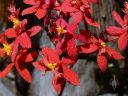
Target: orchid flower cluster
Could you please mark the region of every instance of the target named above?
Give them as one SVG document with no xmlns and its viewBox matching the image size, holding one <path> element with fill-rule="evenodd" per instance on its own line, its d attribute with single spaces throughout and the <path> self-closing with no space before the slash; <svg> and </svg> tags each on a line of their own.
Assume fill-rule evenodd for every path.
<svg viewBox="0 0 128 96">
<path fill-rule="evenodd" d="M 30 28 L 31 29 L 26 29 L 26 27 L 29 23 L 27 19 L 19 20 L 19 9 L 17 9 L 13 6 L 9 7 L 10 14 L 9 19 L 13 24 L 12 28 L 6 29 L 0 36 L 0 42 L 2 45 L 0 49 L 0 58 L 10 57 L 11 63 L 7 65 L 5 69 L 0 72 L 0 78 L 4 77 L 10 72 L 13 67 L 15 67 L 17 71 L 24 80 L 30 83 L 32 82 L 32 77 L 28 69 L 28 66 L 34 66 L 38 70 L 40 70 L 44 75 L 47 71 L 51 71 L 53 74 L 52 84 L 57 93 L 60 94 L 63 88 L 65 81 L 69 82 L 71 84 L 75 85 L 79 85 L 80 81 L 77 74 L 71 69 L 76 62 L 78 61 L 78 57 L 79 53 L 84 53 L 86 56 L 93 53 L 97 53 L 97 63 L 101 71 L 106 71 L 108 64 L 109 58 L 117 60 L 125 59 L 120 53 L 106 44 L 117 38 L 118 42 L 119 49 L 123 51 L 127 48 L 128 40 L 128 4 L 126 1 L 124 5 L 125 7 L 123 11 L 125 14 L 123 20 L 121 17 L 116 11 L 113 11 L 112 14 L 115 20 L 119 23 L 120 27 L 115 26 L 111 26 L 106 29 L 105 32 L 102 32 L 99 37 L 94 36 L 89 30 L 79 29 L 79 32 L 75 32 L 78 28 L 80 23 L 82 22 L 86 25 L 88 24 L 97 28 L 100 28 L 100 24 L 93 19 L 92 14 L 92 10 L 89 4 L 97 4 L 100 2 L 97 0 L 22 0 L 27 5 L 31 6 L 25 9 L 21 12 L 21 16 L 34 14 L 36 19 L 43 20 L 43 27 L 36 25 Z M 30 39 L 35 36 L 43 30 L 45 30 L 51 41 L 55 46 L 55 48 L 44 47 L 42 48 L 34 49 L 33 43 Z M 38 61 L 37 58 L 40 52 L 42 56 Z M 109 38 L 104 38 L 104 34 L 109 35 Z M 11 38 L 11 42 L 7 41 Z M 77 41 L 81 42 L 78 45 Z"/>
</svg>

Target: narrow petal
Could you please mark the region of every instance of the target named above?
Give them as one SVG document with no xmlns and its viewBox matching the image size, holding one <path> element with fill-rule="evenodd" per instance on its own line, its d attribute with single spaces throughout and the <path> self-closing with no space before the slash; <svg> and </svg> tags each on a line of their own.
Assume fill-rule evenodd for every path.
<svg viewBox="0 0 128 96">
<path fill-rule="evenodd" d="M 12 51 L 11 58 L 12 62 L 14 62 L 17 54 L 18 52 L 19 43 L 17 39 L 12 45 Z"/>
<path fill-rule="evenodd" d="M 27 31 L 27 34 L 29 34 L 29 36 L 33 36 L 37 34 L 41 31 L 42 28 L 39 26 L 35 26 L 33 27 Z"/>
<path fill-rule="evenodd" d="M 96 42 L 97 40 L 91 33 L 91 32 L 84 30 L 80 30 L 80 34 L 84 36 L 84 41 L 85 43 L 92 42 Z"/>
<path fill-rule="evenodd" d="M 27 26 L 28 20 L 27 19 L 23 19 L 20 23 L 20 25 L 22 29 L 21 28 L 22 31 L 21 32 L 25 30 L 26 28 L 26 24 Z"/>
<path fill-rule="evenodd" d="M 55 90 L 59 95 L 64 85 L 65 80 L 62 76 L 57 73 L 54 73 L 53 76 L 52 83 Z"/>
<path fill-rule="evenodd" d="M 109 56 L 117 60 L 123 59 L 124 58 L 120 53 L 109 47 L 106 48 L 108 55 L 109 53 Z"/>
<path fill-rule="evenodd" d="M 77 59 L 73 59 L 69 57 L 63 57 L 61 61 L 62 64 L 67 65 L 72 65 L 76 63 Z"/>
<path fill-rule="evenodd" d="M 24 0 L 22 1 L 26 4 L 33 5 L 39 4 L 40 3 L 36 0 Z"/>
<path fill-rule="evenodd" d="M 87 23 L 95 27 L 98 27 L 99 29 L 100 26 L 101 25 L 94 20 L 93 19 L 91 15 L 88 16 L 87 14 L 84 14 L 84 17 Z"/>
<path fill-rule="evenodd" d="M 122 49 L 122 51 L 126 49 L 128 41 L 128 33 L 126 32 L 124 33 L 119 37 L 118 42 L 118 46 L 121 51 Z"/>
<path fill-rule="evenodd" d="M 0 43 L 1 43 L 4 44 L 2 43 L 7 44 L 7 42 L 5 34 L 3 33 L 4 34 L 0 34 Z"/>
<path fill-rule="evenodd" d="M 108 64 L 107 61 L 108 63 L 107 58 L 103 52 L 102 54 L 98 54 L 97 61 L 98 65 L 102 72 L 105 72 L 107 68 Z"/>
<path fill-rule="evenodd" d="M 68 68 L 64 65 L 62 65 L 64 77 L 68 82 L 74 85 L 80 85 L 80 81 L 77 74 L 75 72 Z"/>
<path fill-rule="evenodd" d="M 15 65 L 18 72 L 24 80 L 28 82 L 29 83 L 33 82 L 32 81 L 32 78 L 30 73 L 26 67 L 24 66 L 26 65 L 16 62 Z"/>
<path fill-rule="evenodd" d="M 76 12 L 72 17 L 72 22 L 75 23 L 80 23 L 82 21 L 83 17 L 83 13 L 80 11 Z"/>
<path fill-rule="evenodd" d="M 63 6 L 61 7 L 57 7 L 54 9 L 64 12 L 74 12 L 78 11 L 76 8 L 67 6 Z"/>
<path fill-rule="evenodd" d="M 28 50 L 23 50 L 19 52 L 21 53 L 18 55 L 19 62 L 20 61 L 25 63 L 29 63 L 35 60 L 38 56 L 38 52 L 36 51 L 28 52 Z"/>
<path fill-rule="evenodd" d="M 124 22 L 121 17 L 116 11 L 112 11 L 112 14 L 117 23 L 121 25 L 123 28 Z"/>
<path fill-rule="evenodd" d="M 36 12 L 36 14 L 35 14 L 39 20 L 40 19 L 43 18 L 46 14 L 46 9 L 44 8 L 39 8 Z"/>
<path fill-rule="evenodd" d="M 4 58 L 5 54 L 4 50 L 1 48 L 0 49 L 0 58 Z"/>
<path fill-rule="evenodd" d="M 16 37 L 16 33 L 14 29 L 13 28 L 9 28 L 3 33 L 9 38 L 15 38 Z"/>
<path fill-rule="evenodd" d="M 14 65 L 14 63 L 9 64 L 1 73 L 0 71 L 0 78 L 2 78 L 6 76 L 7 76 L 7 75 L 11 70 Z"/>
<path fill-rule="evenodd" d="M 80 34 L 76 34 L 74 35 L 75 39 L 76 39 L 82 42 L 85 42 L 85 36 L 84 36 Z"/>
<path fill-rule="evenodd" d="M 67 42 L 67 49 L 69 56 L 74 57 L 76 57 L 77 53 L 77 50 L 75 40 L 74 38 L 70 38 Z"/>
<path fill-rule="evenodd" d="M 34 67 L 35 68 L 40 71 L 44 73 L 46 72 L 47 68 L 44 66 L 43 65 L 42 63 L 44 63 L 40 60 L 32 63 Z"/>
<path fill-rule="evenodd" d="M 88 54 L 91 53 L 92 53 L 98 50 L 98 46 L 94 44 L 84 44 L 86 45 L 82 45 L 78 46 L 78 50 L 83 52 L 84 53 Z"/>
<path fill-rule="evenodd" d="M 38 56 L 38 52 L 37 51 L 33 51 L 29 53 L 28 53 L 24 61 L 25 62 L 31 62 L 35 60 Z"/>
<path fill-rule="evenodd" d="M 19 41 L 23 49 L 24 48 L 31 48 L 31 40 L 29 36 L 25 33 L 24 33 L 19 37 Z"/>
<path fill-rule="evenodd" d="M 59 55 L 53 50 L 53 49 L 46 47 L 42 49 L 42 52 L 43 54 L 47 59 L 50 63 L 60 63 Z"/>
<path fill-rule="evenodd" d="M 36 7 L 37 9 L 37 6 L 32 6 L 34 7 L 27 8 L 22 11 L 22 16 L 36 12 L 37 11 Z"/>
<path fill-rule="evenodd" d="M 124 34 L 124 29 L 114 26 L 111 26 L 106 29 L 106 33 L 112 36 L 118 36 L 122 34 L 123 32 Z"/>
</svg>

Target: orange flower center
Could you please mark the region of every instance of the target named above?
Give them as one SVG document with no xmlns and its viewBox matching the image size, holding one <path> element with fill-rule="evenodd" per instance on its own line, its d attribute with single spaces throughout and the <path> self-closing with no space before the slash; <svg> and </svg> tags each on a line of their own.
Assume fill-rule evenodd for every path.
<svg viewBox="0 0 128 96">
<path fill-rule="evenodd" d="M 13 28 L 17 28 L 15 27 L 19 26 L 20 21 L 16 18 L 14 18 L 12 22 L 13 22 Z"/>
<path fill-rule="evenodd" d="M 57 63 L 49 63 L 48 66 L 49 69 L 53 71 L 54 71 L 57 65 Z"/>
<path fill-rule="evenodd" d="M 58 35 L 63 34 L 67 32 L 68 31 L 64 29 L 60 26 L 59 25 L 56 29 Z"/>
<path fill-rule="evenodd" d="M 11 46 L 8 44 L 3 44 L 3 51 L 9 56 L 11 52 Z"/>
</svg>

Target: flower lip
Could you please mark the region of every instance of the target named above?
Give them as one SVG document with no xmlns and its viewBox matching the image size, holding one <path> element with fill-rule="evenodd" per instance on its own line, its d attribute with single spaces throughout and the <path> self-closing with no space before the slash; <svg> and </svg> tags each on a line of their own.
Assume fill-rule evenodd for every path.
<svg viewBox="0 0 128 96">
<path fill-rule="evenodd" d="M 4 53 L 5 53 L 9 56 L 11 52 L 11 46 L 8 44 L 3 44 L 3 49 Z"/>
<path fill-rule="evenodd" d="M 12 23 L 13 21 L 13 28 L 17 28 L 15 27 L 19 26 L 20 21 L 16 18 L 13 18 Z"/>
<path fill-rule="evenodd" d="M 67 30 L 66 30 L 60 26 L 57 26 L 56 30 L 58 35 L 63 34 L 67 32 Z"/>
<path fill-rule="evenodd" d="M 101 48 L 104 48 L 108 45 L 104 42 L 101 42 L 100 45 Z"/>
<path fill-rule="evenodd" d="M 57 66 L 57 63 L 49 63 L 47 67 L 52 71 L 54 71 Z"/>
</svg>

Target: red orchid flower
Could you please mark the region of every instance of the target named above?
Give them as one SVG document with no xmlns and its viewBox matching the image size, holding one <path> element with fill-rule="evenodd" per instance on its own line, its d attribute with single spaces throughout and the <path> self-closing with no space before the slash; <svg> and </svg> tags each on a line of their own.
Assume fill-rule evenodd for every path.
<svg viewBox="0 0 128 96">
<path fill-rule="evenodd" d="M 42 49 L 43 57 L 42 59 L 38 61 L 33 63 L 33 64 L 35 67 L 36 68 L 41 71 L 44 72 L 48 71 L 52 71 L 54 75 L 53 76 L 53 85 L 58 94 L 61 92 L 63 84 L 64 84 L 65 79 L 70 83 L 74 85 L 79 85 L 79 80 L 77 74 L 67 67 L 73 65 L 76 61 L 77 60 L 72 60 L 72 59 L 68 57 L 63 57 L 61 60 L 58 54 L 53 50 L 50 48 L 45 47 L 45 48 Z"/>
<path fill-rule="evenodd" d="M 31 64 L 35 59 L 38 55 L 38 52 L 36 51 L 28 52 L 28 50 L 26 49 L 24 49 L 20 51 L 16 58 L 14 62 L 13 62 L 8 65 L 7 66 L 1 73 L 0 71 L 0 78 L 2 78 L 6 76 L 11 70 L 15 65 L 16 69 L 23 79 L 27 81 L 29 83 L 33 82 L 32 81 L 32 78 L 30 73 L 27 68 L 27 66 Z"/>
<path fill-rule="evenodd" d="M 22 48 L 31 48 L 31 41 L 30 37 L 34 36 L 35 35 L 41 31 L 41 27 L 39 26 L 34 26 L 30 29 L 26 30 L 25 29 L 27 22 L 27 21 L 25 18 L 23 21 L 19 21 L 18 19 L 16 19 L 16 22 L 14 19 L 14 27 L 15 25 L 15 21 L 17 25 L 16 25 L 15 29 L 13 26 L 13 28 L 9 28 L 3 33 L 9 38 L 15 39 L 14 44 L 16 45 L 14 47 L 15 51 L 13 56 L 15 57 L 17 52 L 16 50 L 18 50 L 18 48 L 19 44 L 20 44 Z M 17 20 L 18 20 L 18 22 L 17 24 Z"/>
<path fill-rule="evenodd" d="M 56 45 L 56 51 L 60 54 L 62 54 L 62 52 L 66 52 L 67 50 L 68 55 L 71 57 L 75 58 L 77 54 L 77 52 L 75 40 L 74 36 L 75 30 L 77 26 L 71 25 L 70 23 L 70 25 L 62 18 L 60 18 L 56 20 L 52 26 L 50 30 L 50 33 L 54 35 L 55 36 L 52 38 L 53 43 L 54 41 Z M 57 34 L 55 35 L 53 34 Z"/>
<path fill-rule="evenodd" d="M 97 22 L 93 20 L 92 15 L 92 9 L 91 9 L 88 1 L 86 0 L 64 0 L 64 3 L 63 1 L 62 6 L 58 7 L 56 7 L 54 8 L 60 11 L 63 11 L 65 13 L 66 12 L 70 12 L 73 17 L 74 14 L 75 19 L 74 17 L 72 21 L 77 21 L 75 20 L 80 21 L 76 23 L 80 23 L 83 19 L 84 18 L 87 23 L 93 26 L 98 27 L 100 26 Z M 98 0 L 94 0 L 96 1 Z M 91 0 L 90 1 L 91 3 Z"/>
<path fill-rule="evenodd" d="M 106 29 L 106 33 L 110 35 L 111 36 L 115 36 L 119 37 L 118 41 L 118 45 L 120 50 L 125 50 L 127 46 L 128 40 L 128 15 L 125 15 L 124 17 L 124 21 L 119 14 L 115 11 L 113 11 L 112 14 L 117 23 L 122 27 L 110 26 Z"/>
<path fill-rule="evenodd" d="M 48 6 L 48 4 L 46 3 L 49 3 L 45 1 L 47 0 L 23 0 L 25 4 L 33 5 L 32 6 L 32 7 L 24 9 L 22 13 L 22 16 L 28 14 L 35 13 L 36 17 L 39 19 L 43 18 L 46 14 Z"/>
<path fill-rule="evenodd" d="M 82 30 L 80 31 L 81 33 L 85 38 L 83 42 L 86 43 L 79 46 L 78 47 L 79 51 L 83 51 L 81 52 L 88 54 L 88 53 L 92 53 L 98 50 L 97 62 L 99 67 L 103 72 L 106 71 L 108 64 L 108 57 L 112 58 L 116 60 L 124 59 L 123 58 L 123 56 L 121 54 L 110 47 L 108 47 L 106 43 L 107 43 L 107 40 L 104 39 L 103 35 L 100 36 L 98 40 L 89 32 L 87 31 Z"/>
</svg>

